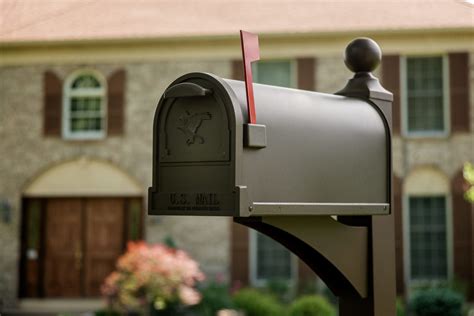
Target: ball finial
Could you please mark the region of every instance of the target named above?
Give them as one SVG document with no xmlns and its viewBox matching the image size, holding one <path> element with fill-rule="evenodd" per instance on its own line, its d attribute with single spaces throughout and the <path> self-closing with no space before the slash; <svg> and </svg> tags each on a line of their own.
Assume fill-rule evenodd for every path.
<svg viewBox="0 0 474 316">
<path fill-rule="evenodd" d="M 377 43 L 373 40 L 369 38 L 358 38 L 350 42 L 346 48 L 344 56 L 344 61 L 346 65 L 351 71 L 356 72 L 370 72 L 376 69 L 379 64 L 381 60 L 382 55 L 381 50 Z"/>
</svg>

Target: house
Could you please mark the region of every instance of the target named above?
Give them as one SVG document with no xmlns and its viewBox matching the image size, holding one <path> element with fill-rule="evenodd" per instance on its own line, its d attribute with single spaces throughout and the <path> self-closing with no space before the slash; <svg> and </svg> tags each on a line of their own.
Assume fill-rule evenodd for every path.
<svg viewBox="0 0 474 316">
<path fill-rule="evenodd" d="M 163 90 L 179 75 L 192 71 L 210 72 L 226 78 L 242 79 L 238 30 L 243 29 L 260 34 L 262 60 L 254 69 L 257 82 L 332 93 L 343 87 L 352 74 L 343 65 L 342 53 L 349 40 L 359 36 L 368 36 L 379 42 L 384 54 L 381 66 L 375 73 L 386 88 L 394 93 L 393 120 L 394 210 L 396 217 L 397 291 L 399 295 L 409 295 L 411 289 L 424 282 L 456 279 L 470 286 L 470 298 L 474 300 L 474 216 L 472 206 L 463 199 L 462 167 L 464 162 L 474 160 L 474 35 L 473 6 L 467 1 L 455 0 L 345 1 L 280 1 L 276 4 L 269 0 L 232 2 L 205 0 L 197 2 L 181 1 L 26 1 L 0 0 L 0 7 L 0 272 L 0 304 L 6 310 L 23 306 L 33 299 L 46 306 L 58 299 L 98 297 L 101 281 L 110 271 L 128 241 L 142 239 L 158 243 L 170 236 L 200 262 L 211 280 L 220 274 L 233 283 L 257 286 L 276 278 L 303 285 L 316 279 L 307 267 L 270 239 L 232 223 L 230 218 L 194 217 L 147 217 L 145 212 L 147 188 L 151 182 L 153 113 Z"/>
</svg>

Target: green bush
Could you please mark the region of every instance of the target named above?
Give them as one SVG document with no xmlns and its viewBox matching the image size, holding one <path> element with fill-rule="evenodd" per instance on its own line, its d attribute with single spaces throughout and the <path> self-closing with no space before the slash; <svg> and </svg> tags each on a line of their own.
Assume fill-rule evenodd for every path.
<svg viewBox="0 0 474 316">
<path fill-rule="evenodd" d="M 410 302 L 409 306 L 416 316 L 462 316 L 462 309 L 464 300 L 462 295 L 452 290 L 445 288 L 430 289 L 421 291 L 414 294 Z"/>
<path fill-rule="evenodd" d="M 405 307 L 402 299 L 400 298 L 398 298 L 396 302 L 396 315 L 399 316 L 405 316 Z"/>
<path fill-rule="evenodd" d="M 120 313 L 116 311 L 109 309 L 104 309 L 97 311 L 93 314 L 96 316 L 120 316 Z"/>
<path fill-rule="evenodd" d="M 323 297 L 314 295 L 307 295 L 309 296 L 304 296 L 298 299 L 290 305 L 288 316 L 336 316 L 336 311 L 332 305 Z"/>
<path fill-rule="evenodd" d="M 229 287 L 225 284 L 213 282 L 208 284 L 204 287 L 200 289 L 202 295 L 202 299 L 198 306 L 197 305 L 195 309 L 200 316 L 215 316 L 219 310 L 224 309 L 228 309 L 233 308 L 233 303 L 231 298 L 230 293 Z"/>
<path fill-rule="evenodd" d="M 317 282 L 316 278 L 307 278 L 309 279 L 302 280 L 298 280 L 296 296 L 298 297 L 308 295 L 314 295 L 315 293 L 322 292 L 319 288 Z"/>
<path fill-rule="evenodd" d="M 469 285 L 466 281 L 455 278 L 446 281 L 428 282 L 430 281 L 424 282 L 419 283 L 416 287 L 412 287 L 412 290 L 417 291 L 421 290 L 438 289 L 448 289 L 460 294 L 464 297 L 466 297 L 469 291 Z"/>
<path fill-rule="evenodd" d="M 276 279 L 270 279 L 266 284 L 263 290 L 265 292 L 273 296 L 279 301 L 285 304 L 291 302 L 294 298 L 294 294 L 288 280 Z"/>
<path fill-rule="evenodd" d="M 276 299 L 272 296 L 254 289 L 243 289 L 234 294 L 233 301 L 235 308 L 244 312 L 246 316 L 284 316 L 284 309 Z"/>
</svg>

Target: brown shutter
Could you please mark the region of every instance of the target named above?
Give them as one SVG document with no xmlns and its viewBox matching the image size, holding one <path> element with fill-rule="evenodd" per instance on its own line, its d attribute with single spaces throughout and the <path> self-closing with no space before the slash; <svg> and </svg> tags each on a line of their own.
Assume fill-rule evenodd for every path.
<svg viewBox="0 0 474 316">
<path fill-rule="evenodd" d="M 400 134 L 401 124 L 400 94 L 400 56 L 396 55 L 387 55 L 382 57 L 382 83 L 384 87 L 388 90 L 393 93 L 394 98 L 392 110 L 392 118 L 393 134 Z"/>
<path fill-rule="evenodd" d="M 51 71 L 45 71 L 43 78 L 44 99 L 43 110 L 43 134 L 46 136 L 61 136 L 62 108 L 62 83 L 60 78 L 56 74 Z"/>
<path fill-rule="evenodd" d="M 297 58 L 297 88 L 299 89 L 313 91 L 315 90 L 315 58 L 307 57 L 303 58 Z"/>
<path fill-rule="evenodd" d="M 404 292 L 404 267 L 403 244 L 403 228 L 402 193 L 402 180 L 394 175 L 393 180 L 393 209 L 395 220 L 395 240 L 396 262 L 396 281 L 397 295 L 403 296 Z"/>
<path fill-rule="evenodd" d="M 231 286 L 248 286 L 249 284 L 249 229 L 245 226 L 235 223 L 231 221 L 230 226 L 231 224 Z"/>
<path fill-rule="evenodd" d="M 468 53 L 451 53 L 449 56 L 449 69 L 450 91 L 451 124 L 451 128 L 453 132 L 468 132 L 470 128 L 469 101 L 469 58 Z"/>
<path fill-rule="evenodd" d="M 125 85 L 126 77 L 125 70 L 122 69 L 115 72 L 109 76 L 108 81 L 108 95 L 107 118 L 107 131 L 108 135 L 122 135 L 124 130 L 124 110 L 125 100 L 124 96 L 125 92 Z"/>
<path fill-rule="evenodd" d="M 471 285 L 470 298 L 474 298 L 474 289 L 472 288 L 472 284 L 474 284 L 473 258 L 474 248 L 472 237 L 473 237 L 472 214 L 473 210 L 471 205 L 464 198 L 464 193 L 466 188 L 465 181 L 460 170 L 453 179 L 451 188 L 452 192 L 453 232 L 453 238 L 454 272 L 454 276 L 461 281 Z"/>
<path fill-rule="evenodd" d="M 232 63 L 232 79 L 239 80 L 244 80 L 244 71 L 243 64 L 242 60 L 233 60 Z"/>
</svg>

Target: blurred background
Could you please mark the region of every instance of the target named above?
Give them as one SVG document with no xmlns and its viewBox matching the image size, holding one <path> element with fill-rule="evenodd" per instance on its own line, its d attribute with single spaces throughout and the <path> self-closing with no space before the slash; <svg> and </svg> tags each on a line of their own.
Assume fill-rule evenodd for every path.
<svg viewBox="0 0 474 316">
<path fill-rule="evenodd" d="M 321 294 L 338 305 L 325 286 L 304 264 L 275 242 L 226 218 L 198 217 L 150 217 L 146 215 L 147 188 L 151 185 L 152 147 L 152 122 L 156 104 L 167 86 L 180 75 L 195 71 L 209 72 L 225 78 L 243 79 L 239 33 L 240 28 L 260 35 L 261 60 L 254 67 L 255 82 L 330 93 L 340 90 L 353 75 L 344 65 L 342 54 L 346 45 L 355 37 L 366 36 L 377 41 L 383 52 L 382 64 L 374 73 L 394 96 L 393 123 L 394 210 L 396 218 L 396 246 L 397 292 L 401 302 L 407 302 L 420 288 L 447 287 L 461 294 L 466 306 L 474 300 L 474 209 L 464 194 L 470 187 L 463 174 L 464 163 L 474 161 L 474 11 L 472 1 L 450 0 L 347 1 L 261 0 L 248 1 L 86 0 L 0 0 L 0 312 L 18 314 L 93 311 L 103 308 L 100 285 L 115 268 L 117 258 L 125 252 L 128 241 L 143 240 L 150 244 L 161 243 L 187 251 L 207 276 L 207 286 L 214 284 L 220 293 L 249 287 L 272 293 L 285 306 L 304 293 Z"/>
</svg>

